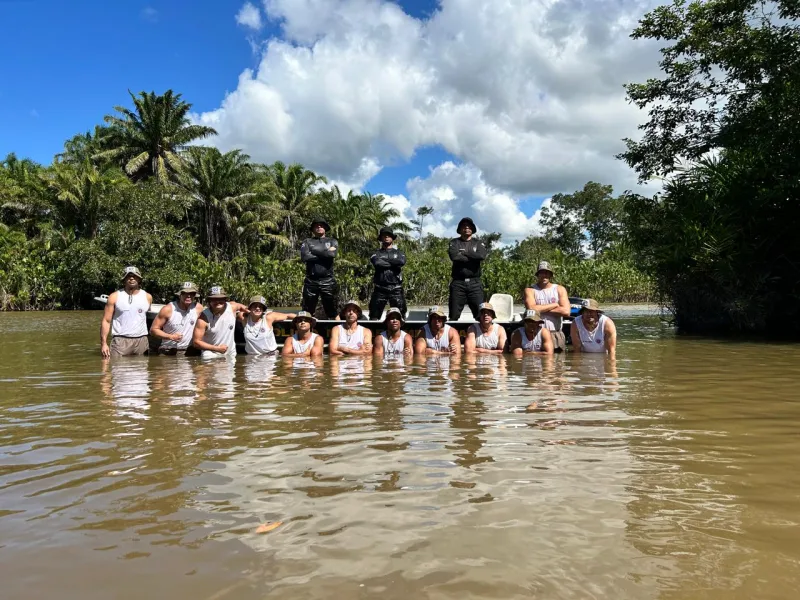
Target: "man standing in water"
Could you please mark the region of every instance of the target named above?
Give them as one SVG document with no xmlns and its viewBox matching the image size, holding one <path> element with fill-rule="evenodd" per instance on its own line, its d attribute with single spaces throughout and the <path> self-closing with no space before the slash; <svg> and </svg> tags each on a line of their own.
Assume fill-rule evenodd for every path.
<svg viewBox="0 0 800 600">
<path fill-rule="evenodd" d="M 470 326 L 468 330 L 464 345 L 464 349 L 465 353 L 502 354 L 506 344 L 507 336 L 505 329 L 498 325 L 493 323 L 496 314 L 491 303 L 482 303 L 479 308 L 479 322 Z"/>
<path fill-rule="evenodd" d="M 460 355 L 461 351 L 460 337 L 457 331 L 446 324 L 446 316 L 437 305 L 430 308 L 428 315 L 428 322 L 423 328 L 415 342 L 415 355 L 434 355 L 439 354 Z"/>
<path fill-rule="evenodd" d="M 358 324 L 358 320 L 363 314 L 360 305 L 354 299 L 347 302 L 341 311 L 340 316 L 345 322 L 332 328 L 329 343 L 329 352 L 331 356 L 350 355 L 369 355 L 372 351 L 372 331 Z"/>
<path fill-rule="evenodd" d="M 544 326 L 550 331 L 553 342 L 554 350 L 558 352 L 564 351 L 566 347 L 566 340 L 562 328 L 563 318 L 571 316 L 571 309 L 569 299 L 565 287 L 552 283 L 553 271 L 549 262 L 543 260 L 538 266 L 536 274 L 537 283 L 531 287 L 526 288 L 524 294 L 524 303 L 527 310 L 535 310 L 544 321 Z"/>
<path fill-rule="evenodd" d="M 161 309 L 151 325 L 150 332 L 153 336 L 162 340 L 157 352 L 162 355 L 184 355 L 191 345 L 194 329 L 197 319 L 204 308 L 202 303 L 197 302 L 198 290 L 193 282 L 184 282 L 181 288 L 177 293 L 179 300 L 168 303 Z"/>
<path fill-rule="evenodd" d="M 100 328 L 101 344 L 101 353 L 104 359 L 114 356 L 143 355 L 148 353 L 149 345 L 146 318 L 146 314 L 152 303 L 152 296 L 141 288 L 142 276 L 139 270 L 133 266 L 127 266 L 122 275 L 123 289 L 114 292 L 110 295 L 106 304 Z M 106 342 L 110 330 L 112 335 L 111 346 Z"/>
<path fill-rule="evenodd" d="M 293 320 L 293 324 L 295 328 L 295 334 L 286 339 L 282 351 L 282 356 L 289 357 L 319 357 L 323 354 L 324 342 L 322 337 L 312 331 L 312 327 L 317 322 L 311 313 L 304 311 L 299 311 Z"/>
<path fill-rule="evenodd" d="M 305 239 L 300 247 L 301 257 L 306 267 L 306 274 L 302 294 L 302 309 L 314 315 L 320 297 L 324 311 L 328 319 L 334 319 L 336 315 L 336 306 L 338 287 L 334 275 L 333 267 L 339 245 L 335 239 L 326 237 L 327 233 L 330 229 L 330 225 L 323 219 L 319 218 L 312 221 L 311 227 L 312 237 Z"/>
<path fill-rule="evenodd" d="M 512 333 L 510 344 L 511 353 L 516 357 L 520 357 L 525 354 L 552 355 L 554 351 L 552 338 L 550 330 L 543 326 L 543 318 L 534 310 L 527 310 L 524 317 L 523 326 L 519 328 Z"/>
<path fill-rule="evenodd" d="M 571 329 L 572 350 L 576 352 L 599 353 L 607 352 L 610 359 L 615 360 L 616 340 L 616 328 L 614 322 L 604 314 L 596 300 L 592 299 L 584 299 L 578 318 L 573 321 Z"/>
<path fill-rule="evenodd" d="M 369 307 L 370 312 L 369 316 L 370 320 L 379 320 L 387 301 L 391 307 L 398 308 L 404 316 L 406 312 L 406 304 L 403 291 L 401 270 L 406 262 L 405 253 L 393 246 L 396 236 L 391 228 L 385 227 L 379 231 L 378 239 L 381 243 L 381 247 L 370 259 L 375 268 L 374 281 L 374 288 Z"/>
<path fill-rule="evenodd" d="M 451 239 L 448 252 L 452 264 L 449 292 L 449 312 L 450 320 L 458 321 L 465 304 L 469 304 L 474 320 L 478 320 L 479 305 L 484 301 L 484 295 L 481 279 L 481 262 L 486 259 L 488 252 L 484 245 L 472 237 L 477 230 L 473 220 L 468 217 L 464 217 L 458 222 L 457 231 L 460 237 Z"/>
<path fill-rule="evenodd" d="M 387 329 L 376 338 L 374 350 L 376 356 L 399 356 L 403 355 L 409 357 L 413 355 L 413 341 L 411 335 L 401 330 L 404 319 L 403 313 L 397 308 L 392 307 L 388 310 L 384 322 Z"/>
<path fill-rule="evenodd" d="M 212 286 L 206 297 L 209 307 L 202 311 L 195 326 L 193 334 L 193 345 L 202 351 L 202 358 L 235 357 L 237 353 L 234 336 L 237 317 L 236 313 L 248 314 L 247 307 L 239 303 L 229 301 L 228 293 L 220 286 Z"/>
</svg>

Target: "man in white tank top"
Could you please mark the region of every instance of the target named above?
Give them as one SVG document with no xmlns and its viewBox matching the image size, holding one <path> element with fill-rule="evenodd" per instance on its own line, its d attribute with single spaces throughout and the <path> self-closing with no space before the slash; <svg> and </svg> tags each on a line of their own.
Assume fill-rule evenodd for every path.
<svg viewBox="0 0 800 600">
<path fill-rule="evenodd" d="M 502 354 L 506 344 L 507 336 L 505 329 L 492 321 L 497 317 L 495 311 L 490 303 L 482 303 L 479 307 L 479 322 L 470 326 L 468 330 L 464 345 L 464 351 L 468 354 L 474 353 L 485 354 Z"/>
<path fill-rule="evenodd" d="M 242 324 L 245 343 L 245 352 L 249 355 L 273 355 L 278 353 L 277 341 L 275 337 L 273 326 L 275 322 L 295 318 L 296 313 L 284 313 L 273 311 L 267 311 L 266 299 L 262 296 L 255 296 L 250 299 L 248 306 L 249 315 L 240 314 L 239 319 Z"/>
<path fill-rule="evenodd" d="M 179 299 L 163 306 L 154 320 L 150 329 L 151 335 L 162 340 L 157 352 L 162 355 L 185 355 L 191 344 L 195 325 L 198 318 L 204 308 L 202 303 L 197 302 L 198 290 L 193 282 L 184 282 L 181 288 L 177 293 Z"/>
<path fill-rule="evenodd" d="M 604 314 L 599 305 L 594 299 L 585 299 L 578 316 L 573 323 L 571 329 L 572 350 L 576 352 L 595 353 L 603 353 L 607 352 L 610 359 L 615 360 L 616 342 L 616 327 L 612 320 Z"/>
<path fill-rule="evenodd" d="M 418 355 L 460 355 L 461 351 L 460 334 L 446 323 L 447 318 L 445 314 L 437 305 L 429 309 L 427 323 L 419 334 L 415 343 L 414 353 Z"/>
<path fill-rule="evenodd" d="M 358 324 L 358 319 L 364 314 L 358 302 L 354 300 L 350 300 L 342 307 L 339 316 L 345 322 L 332 328 L 329 343 L 329 352 L 331 356 L 352 355 L 368 355 L 372 353 L 372 331 Z"/>
<path fill-rule="evenodd" d="M 552 334 L 544 325 L 543 317 L 533 310 L 527 310 L 524 317 L 523 326 L 519 328 L 512 333 L 510 345 L 511 353 L 516 357 L 520 357 L 525 354 L 546 355 L 552 355 L 554 351 L 554 347 L 552 338 Z"/>
<path fill-rule="evenodd" d="M 376 337 L 374 352 L 376 356 L 400 356 L 411 357 L 413 354 L 413 341 L 411 335 L 402 330 L 402 325 L 404 322 L 403 314 L 400 309 L 396 307 L 392 307 L 387 311 L 384 323 L 387 329 Z"/>
<path fill-rule="evenodd" d="M 198 318 L 194 329 L 192 345 L 202 351 L 202 358 L 229 357 L 235 357 L 237 353 L 236 349 L 235 336 L 236 313 L 248 313 L 247 308 L 242 304 L 230 301 L 227 292 L 220 286 L 212 286 L 206 296 L 209 307 L 204 310 Z"/>
<path fill-rule="evenodd" d="M 549 262 L 541 261 L 538 266 L 536 274 L 537 283 L 525 289 L 524 296 L 524 302 L 526 310 L 534 310 L 538 312 L 544 321 L 544 326 L 553 333 L 552 337 L 555 351 L 563 351 L 566 347 L 566 340 L 562 330 L 562 320 L 569 317 L 571 313 L 571 308 L 567 292 L 565 288 L 552 282 L 553 271 Z"/>
<path fill-rule="evenodd" d="M 152 296 L 141 289 L 142 275 L 136 267 L 130 266 L 125 268 L 122 278 L 123 289 L 114 292 L 110 295 L 106 304 L 100 328 L 101 344 L 101 355 L 105 358 L 116 356 L 143 355 L 148 353 L 149 346 L 146 315 L 152 303 Z M 110 347 L 106 341 L 110 331 L 112 338 Z"/>
<path fill-rule="evenodd" d="M 287 357 L 309 357 L 314 358 L 321 357 L 323 352 L 324 344 L 323 338 L 312 330 L 316 320 L 311 313 L 302 310 L 298 312 L 293 320 L 293 325 L 295 329 L 295 334 L 287 338 L 282 349 L 282 356 Z"/>
</svg>

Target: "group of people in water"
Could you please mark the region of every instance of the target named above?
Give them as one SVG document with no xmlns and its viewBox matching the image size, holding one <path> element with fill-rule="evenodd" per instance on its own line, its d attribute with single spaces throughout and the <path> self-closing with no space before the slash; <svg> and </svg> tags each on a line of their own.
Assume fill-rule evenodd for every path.
<svg viewBox="0 0 800 600">
<path fill-rule="evenodd" d="M 264 296 L 254 296 L 247 305 L 232 301 L 222 286 L 212 286 L 205 297 L 207 307 L 199 301 L 199 288 L 186 281 L 176 293 L 178 299 L 165 305 L 154 319 L 148 333 L 160 340 L 158 354 L 173 355 L 199 353 L 205 358 L 236 356 L 235 332 L 237 319 L 242 324 L 246 354 L 280 354 L 290 357 L 320 356 L 324 349 L 324 339 L 314 331 L 316 306 L 320 300 L 327 319 L 342 321 L 331 329 L 328 351 L 332 355 L 366 355 L 461 354 L 462 346 L 459 331 L 447 324 L 447 314 L 436 305 L 428 311 L 427 321 L 415 339 L 404 330 L 406 304 L 402 281 L 402 270 L 407 258 L 394 244 L 396 236 L 389 227 L 379 230 L 380 247 L 370 259 L 374 267 L 374 289 L 369 306 L 369 320 L 379 320 L 387 303 L 391 306 L 384 315 L 384 330 L 373 338 L 373 332 L 359 323 L 364 315 L 358 301 L 350 300 L 337 312 L 338 287 L 333 270 L 338 248 L 337 240 L 327 237 L 330 227 L 324 219 L 315 219 L 310 226 L 312 235 L 301 244 L 301 257 L 306 267 L 301 309 L 297 314 L 269 311 Z M 552 266 L 545 260 L 537 265 L 536 283 L 525 289 L 522 325 L 508 337 L 505 328 L 495 322 L 497 316 L 494 307 L 484 300 L 480 265 L 487 255 L 487 248 L 473 236 L 477 226 L 468 216 L 458 222 L 458 237 L 451 240 L 448 253 L 452 263 L 448 314 L 456 321 L 467 304 L 477 322 L 469 326 L 462 350 L 467 353 L 553 354 L 567 349 L 562 319 L 571 315 L 571 305 L 565 288 L 554 283 Z M 132 265 L 124 270 L 121 289 L 109 295 L 101 324 L 101 354 L 105 357 L 147 354 L 149 349 L 146 315 L 152 304 L 152 296 L 141 288 L 143 274 Z M 571 329 L 571 351 L 607 354 L 615 359 L 617 328 L 595 300 L 586 299 Z M 274 331 L 274 323 L 291 319 L 294 331 L 280 350 Z"/>
</svg>

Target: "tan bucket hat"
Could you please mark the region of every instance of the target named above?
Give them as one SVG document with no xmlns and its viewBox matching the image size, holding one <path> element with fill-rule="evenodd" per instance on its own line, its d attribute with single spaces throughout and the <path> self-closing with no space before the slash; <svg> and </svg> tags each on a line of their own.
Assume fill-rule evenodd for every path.
<svg viewBox="0 0 800 600">
<path fill-rule="evenodd" d="M 206 294 L 206 299 L 227 299 L 229 296 L 225 289 L 221 286 L 210 286 L 207 296 Z"/>
<path fill-rule="evenodd" d="M 249 308 L 254 304 L 259 304 L 263 306 L 265 311 L 267 309 L 267 305 L 266 300 L 263 296 L 258 295 L 250 298 L 250 300 L 248 304 L 248 308 Z"/>
<path fill-rule="evenodd" d="M 540 271 L 547 271 L 551 273 L 551 274 L 554 273 L 553 269 L 551 265 L 548 261 L 542 261 L 538 264 L 536 273 L 537 277 Z"/>
<path fill-rule="evenodd" d="M 496 318 L 496 313 L 491 303 L 487 302 L 486 302 L 479 304 L 479 311 L 478 311 L 480 314 L 480 311 L 485 310 L 490 311 L 493 319 Z"/>
<path fill-rule="evenodd" d="M 348 300 L 342 307 L 339 314 L 340 318 L 344 319 L 344 314 L 346 310 L 349 306 L 354 306 L 357 310 L 358 315 L 357 318 L 360 319 L 363 315 L 363 311 L 358 301 L 356 300 Z"/>
<path fill-rule="evenodd" d="M 432 316 L 438 316 L 446 319 L 447 317 L 443 310 L 438 306 L 433 306 L 429 308 L 427 320 L 430 321 Z"/>
<path fill-rule="evenodd" d="M 296 325 L 296 322 L 301 319 L 307 319 L 311 320 L 312 327 L 317 321 L 313 314 L 309 312 L 300 310 L 296 315 L 292 321 L 293 325 Z"/>
<path fill-rule="evenodd" d="M 581 309 L 579 310 L 579 314 L 583 313 L 584 310 L 593 310 L 601 313 L 605 312 L 601 308 L 599 304 L 596 300 L 590 298 L 588 299 L 584 299 L 581 304 Z"/>
<path fill-rule="evenodd" d="M 134 266 L 126 266 L 122 274 L 121 280 L 127 279 L 128 275 L 132 274 L 138 278 L 141 281 L 143 278 L 138 268 Z"/>
<path fill-rule="evenodd" d="M 523 321 L 530 321 L 539 322 L 544 321 L 538 311 L 531 309 L 525 311 Z"/>
<path fill-rule="evenodd" d="M 196 285 L 192 282 L 182 282 L 181 288 L 176 292 L 176 295 L 180 295 L 182 293 L 194 293 L 198 295 L 199 291 Z"/>
<path fill-rule="evenodd" d="M 402 312 L 399 308 L 395 307 L 391 307 L 386 313 L 384 321 L 388 321 L 391 315 L 397 315 L 397 316 L 401 322 L 405 322 L 404 316 Z"/>
</svg>

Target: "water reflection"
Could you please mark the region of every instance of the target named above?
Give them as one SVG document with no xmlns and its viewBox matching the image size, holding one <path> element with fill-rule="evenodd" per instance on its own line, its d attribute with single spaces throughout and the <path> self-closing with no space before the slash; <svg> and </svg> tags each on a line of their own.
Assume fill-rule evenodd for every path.
<svg viewBox="0 0 800 600">
<path fill-rule="evenodd" d="M 168 596 L 175 598 L 352 597 L 621 598 L 792 597 L 800 574 L 800 551 L 796 544 L 800 490 L 796 428 L 800 407 L 794 399 L 800 364 L 797 349 L 726 345 L 667 338 L 656 323 L 622 321 L 620 354 L 616 363 L 592 355 L 512 358 L 495 356 L 283 359 L 239 356 L 234 362 L 159 357 L 102 361 L 51 344 L 47 362 L 24 358 L 25 372 L 17 372 L 16 354 L 0 351 L 0 466 L 0 567 L 6 599 L 59 594 L 83 598 L 105 598 L 112 583 L 117 597 Z M 281 526 L 266 535 L 254 534 L 256 524 L 280 520 Z"/>
</svg>

